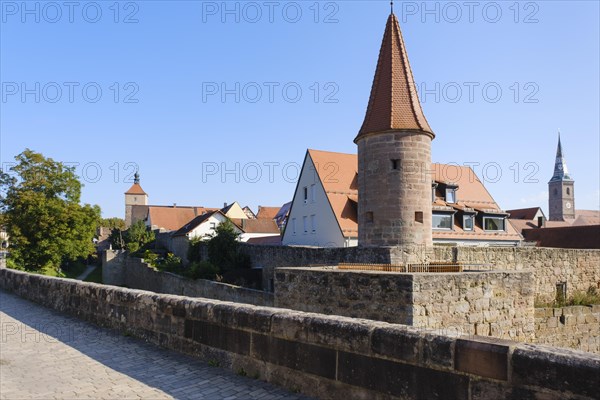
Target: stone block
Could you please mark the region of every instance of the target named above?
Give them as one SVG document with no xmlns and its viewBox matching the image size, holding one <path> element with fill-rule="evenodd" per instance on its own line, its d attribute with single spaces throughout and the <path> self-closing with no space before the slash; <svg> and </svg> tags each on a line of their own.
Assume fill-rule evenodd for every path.
<svg viewBox="0 0 600 400">
<path fill-rule="evenodd" d="M 185 334 L 189 336 L 190 330 L 189 324 L 192 323 L 191 332 L 193 341 L 212 347 L 243 355 L 248 355 L 250 351 L 250 333 L 248 332 L 203 321 L 194 321 L 186 320 Z"/>
<path fill-rule="evenodd" d="M 515 386 L 526 385 L 564 392 L 570 392 L 577 395 L 593 398 L 597 396 L 600 385 L 600 357 L 576 351 L 556 348 L 547 348 L 528 345 L 519 345 L 512 354 L 512 373 L 511 378 Z"/>
<path fill-rule="evenodd" d="M 362 387 L 405 399 L 428 399 L 432 398 L 447 399 L 468 399 L 468 377 L 442 371 L 434 370 L 387 360 L 350 353 L 340 352 L 338 356 L 338 380 L 345 383 Z"/>
<path fill-rule="evenodd" d="M 421 351 L 421 333 L 413 331 L 407 327 L 392 326 L 388 327 L 379 327 L 374 330 L 371 337 L 371 348 L 374 353 L 387 357 L 396 359 L 407 362 L 416 363 L 420 361 L 419 355 Z"/>
<path fill-rule="evenodd" d="M 457 339 L 455 349 L 455 370 L 483 377 L 506 381 L 508 377 L 508 356 L 510 348 L 508 343 L 501 344 L 485 341 L 467 340 Z"/>
<path fill-rule="evenodd" d="M 251 355 L 259 360 L 293 369 L 299 371 L 319 376 L 329 379 L 335 379 L 336 375 L 336 351 L 325 347 L 292 341 L 261 334 L 252 333 L 252 342 Z"/>
</svg>

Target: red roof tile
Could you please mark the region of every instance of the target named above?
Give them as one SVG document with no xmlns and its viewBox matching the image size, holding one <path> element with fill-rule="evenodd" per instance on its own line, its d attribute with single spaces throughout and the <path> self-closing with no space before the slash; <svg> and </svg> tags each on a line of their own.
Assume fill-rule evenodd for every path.
<svg viewBox="0 0 600 400">
<path fill-rule="evenodd" d="M 364 121 L 355 142 L 360 138 L 371 133 L 397 130 L 420 131 L 435 136 L 427 121 L 421 107 L 418 96 L 403 37 L 396 16 L 392 13 L 388 19 L 381 47 L 368 105 Z"/>
<path fill-rule="evenodd" d="M 140 185 L 141 184 L 135 183 L 134 183 L 126 193 L 125 191 L 125 194 L 138 195 L 146 195 L 146 194 Z"/>
</svg>

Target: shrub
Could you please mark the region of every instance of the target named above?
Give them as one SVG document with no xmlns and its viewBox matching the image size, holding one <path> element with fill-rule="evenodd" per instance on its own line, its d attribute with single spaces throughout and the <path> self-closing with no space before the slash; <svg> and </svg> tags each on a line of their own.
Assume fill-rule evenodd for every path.
<svg viewBox="0 0 600 400">
<path fill-rule="evenodd" d="M 214 280 L 219 272 L 219 268 L 213 264 L 207 261 L 203 261 L 199 262 L 195 262 L 191 263 L 186 274 L 189 278 L 196 279 L 201 279 Z"/>
</svg>

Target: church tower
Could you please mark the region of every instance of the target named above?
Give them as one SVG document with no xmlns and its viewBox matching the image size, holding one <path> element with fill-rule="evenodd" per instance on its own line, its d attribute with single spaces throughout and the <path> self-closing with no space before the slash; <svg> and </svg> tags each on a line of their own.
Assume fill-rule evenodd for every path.
<svg viewBox="0 0 600 400">
<path fill-rule="evenodd" d="M 140 179 L 139 174 L 136 170 L 134 177 L 134 183 L 126 193 L 125 191 L 125 224 L 127 229 L 132 223 L 132 214 L 134 205 L 148 205 L 148 195 L 144 191 L 140 185 Z"/>
<path fill-rule="evenodd" d="M 549 221 L 562 221 L 575 218 L 574 182 L 569 173 L 567 168 L 566 161 L 564 157 L 559 133 L 557 150 L 555 162 L 554 173 L 548 184 L 549 188 Z"/>
<path fill-rule="evenodd" d="M 431 141 L 435 136 L 426 119 L 421 107 L 398 20 L 392 10 L 386 26 L 364 122 L 354 142 L 358 145 L 358 226 L 359 246 L 399 246 L 407 251 L 432 247 L 432 183 L 430 174 L 431 162 Z"/>
</svg>

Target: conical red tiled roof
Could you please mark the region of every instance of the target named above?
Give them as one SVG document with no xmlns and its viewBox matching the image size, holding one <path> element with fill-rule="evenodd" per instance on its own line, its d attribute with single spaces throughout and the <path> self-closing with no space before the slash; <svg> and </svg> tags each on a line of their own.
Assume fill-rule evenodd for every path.
<svg viewBox="0 0 600 400">
<path fill-rule="evenodd" d="M 383 39 L 366 114 L 363 124 L 355 141 L 368 134 L 393 130 L 419 131 L 430 135 L 435 136 L 424 115 L 419 100 L 405 45 L 396 16 L 392 12 L 388 19 Z"/>
</svg>

